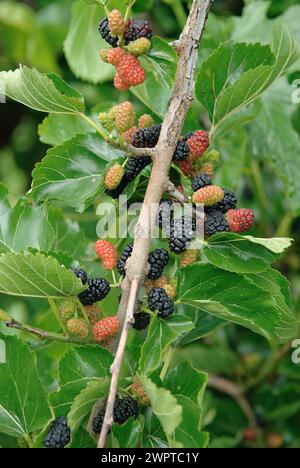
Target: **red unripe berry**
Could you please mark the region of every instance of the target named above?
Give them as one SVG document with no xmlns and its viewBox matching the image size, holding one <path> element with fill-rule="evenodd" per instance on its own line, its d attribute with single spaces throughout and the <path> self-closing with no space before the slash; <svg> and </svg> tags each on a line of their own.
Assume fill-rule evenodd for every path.
<svg viewBox="0 0 300 468">
<path fill-rule="evenodd" d="M 131 144 L 131 141 L 132 135 L 139 129 L 135 126 L 134 126 L 128 130 L 127 131 L 123 133 L 123 139 L 125 143 L 130 144 Z"/>
<path fill-rule="evenodd" d="M 253 225 L 255 220 L 254 214 L 251 209 L 242 208 L 240 209 L 233 209 L 229 210 L 226 214 L 227 221 L 231 232 L 240 233 L 248 231 Z"/>
<path fill-rule="evenodd" d="M 117 73 L 115 76 L 114 81 L 114 85 L 116 89 L 120 91 L 124 91 L 128 90 L 130 86 L 129 85 L 123 78 L 122 76 Z"/>
<path fill-rule="evenodd" d="M 118 187 L 124 175 L 125 171 L 123 167 L 119 164 L 116 164 L 110 168 L 107 173 L 105 177 L 104 183 L 106 188 L 110 190 L 113 190 Z"/>
<path fill-rule="evenodd" d="M 113 48 L 109 49 L 107 53 L 103 55 L 106 57 L 107 62 L 115 66 L 117 66 L 120 62 L 120 61 L 126 54 L 125 50 L 119 47 L 115 48 Z"/>
<path fill-rule="evenodd" d="M 95 340 L 95 341 L 100 342 L 112 337 L 119 331 L 120 325 L 119 319 L 115 316 L 110 316 L 112 317 L 107 317 L 99 321 L 94 325 L 93 330 L 93 336 Z"/>
<path fill-rule="evenodd" d="M 203 155 L 209 146 L 210 142 L 209 141 L 209 136 L 207 132 L 203 130 L 198 130 L 200 131 L 195 132 L 187 141 L 190 151 L 190 155 L 194 161 Z"/>
<path fill-rule="evenodd" d="M 110 242 L 106 240 L 99 239 L 96 243 L 95 242 L 94 249 L 96 254 L 102 261 L 103 268 L 107 270 L 111 270 L 117 266 L 118 260 L 118 253 L 114 245 Z"/>
<path fill-rule="evenodd" d="M 146 74 L 145 71 L 140 64 L 139 60 L 135 57 L 127 53 L 120 61 L 117 67 L 117 73 L 123 81 L 123 82 L 127 83 L 128 87 L 132 86 L 136 86 L 144 82 L 146 78 Z"/>
</svg>

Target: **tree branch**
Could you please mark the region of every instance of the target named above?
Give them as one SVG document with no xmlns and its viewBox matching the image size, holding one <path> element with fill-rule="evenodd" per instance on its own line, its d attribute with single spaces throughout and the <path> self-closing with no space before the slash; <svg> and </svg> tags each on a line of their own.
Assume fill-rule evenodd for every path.
<svg viewBox="0 0 300 468">
<path fill-rule="evenodd" d="M 176 189 L 175 185 L 170 181 L 172 180 L 168 180 L 166 183 L 165 190 L 166 191 L 170 194 L 170 196 L 181 204 L 183 205 L 187 200 L 185 195 L 183 193 Z"/>
<path fill-rule="evenodd" d="M 37 337 L 40 339 L 46 340 L 63 342 L 77 344 L 95 344 L 95 342 L 90 341 L 86 340 L 82 340 L 78 338 L 67 335 L 67 336 L 61 334 L 48 332 L 44 330 L 30 326 L 21 324 L 13 319 L 11 318 L 5 322 L 6 327 L 16 329 L 28 333 Z"/>
<path fill-rule="evenodd" d="M 226 394 L 233 398 L 237 403 L 240 407 L 247 418 L 250 426 L 256 429 L 258 425 L 256 419 L 255 414 L 246 398 L 243 393 L 243 389 L 233 382 L 223 378 L 213 375 L 209 375 L 208 382 L 208 386 L 219 392 Z"/>
<path fill-rule="evenodd" d="M 213 0 L 194 0 L 184 29 L 177 44 L 178 62 L 178 69 L 172 94 L 161 130 L 159 141 L 153 152 L 153 166 L 144 201 L 136 228 L 134 245 L 132 254 L 126 265 L 126 282 L 123 288 L 123 295 L 125 299 L 120 301 L 119 318 L 123 319 L 122 314 L 126 310 L 123 327 L 115 359 L 112 368 L 112 377 L 103 425 L 98 444 L 98 448 L 104 448 L 108 432 L 113 422 L 113 412 L 120 370 L 124 354 L 129 331 L 132 323 L 138 290 L 143 281 L 148 265 L 147 261 L 151 242 L 151 235 L 157 213 L 153 212 L 152 206 L 158 207 L 163 194 L 166 189 L 166 184 L 169 179 L 169 169 L 172 159 L 188 110 L 192 103 L 194 94 L 194 75 L 197 63 L 199 43 L 203 33 L 208 13 Z"/>
</svg>

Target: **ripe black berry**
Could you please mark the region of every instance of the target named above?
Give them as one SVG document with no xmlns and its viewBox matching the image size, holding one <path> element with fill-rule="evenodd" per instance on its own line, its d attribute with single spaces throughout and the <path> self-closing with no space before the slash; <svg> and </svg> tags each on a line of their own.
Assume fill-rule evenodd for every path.
<svg viewBox="0 0 300 468">
<path fill-rule="evenodd" d="M 146 147 L 150 148 L 155 147 L 158 142 L 160 134 L 161 128 L 161 124 L 156 124 L 144 129 L 139 129 L 133 134 L 131 139 L 131 143 L 134 147 L 141 148 L 146 148 Z"/>
<path fill-rule="evenodd" d="M 73 273 L 74 273 L 77 278 L 81 279 L 83 285 L 85 285 L 86 284 L 88 280 L 87 273 L 82 269 L 72 268 Z"/>
<path fill-rule="evenodd" d="M 237 199 L 236 195 L 232 192 L 226 189 L 224 189 L 224 197 L 222 201 L 210 207 L 205 207 L 205 212 L 209 213 L 213 211 L 221 211 L 222 213 L 226 213 L 227 211 L 231 209 L 235 209 L 237 205 Z"/>
<path fill-rule="evenodd" d="M 97 415 L 95 417 L 92 422 L 93 433 L 100 434 L 102 429 L 103 424 L 105 415 L 105 410 L 103 409 L 101 409 Z"/>
<path fill-rule="evenodd" d="M 125 248 L 118 261 L 118 263 L 117 268 L 120 275 L 124 276 L 126 275 L 126 271 L 125 266 L 126 266 L 126 262 L 131 255 L 133 250 L 133 242 L 128 245 Z"/>
<path fill-rule="evenodd" d="M 187 144 L 183 139 L 182 141 L 178 142 L 173 157 L 173 161 L 175 162 L 185 160 L 188 158 L 189 154 L 189 148 Z"/>
<path fill-rule="evenodd" d="M 106 279 L 102 278 L 98 278 L 94 279 L 88 279 L 88 289 L 79 294 L 79 299 L 81 303 L 85 306 L 94 304 L 96 302 L 103 300 L 107 296 L 110 291 L 110 286 Z"/>
<path fill-rule="evenodd" d="M 156 220 L 156 224 L 160 229 L 165 228 L 169 228 L 172 220 L 173 219 L 174 211 L 173 203 L 171 201 L 167 200 L 162 200 L 160 203 Z"/>
<path fill-rule="evenodd" d="M 150 40 L 152 37 L 152 29 L 150 23 L 146 20 L 135 18 L 136 19 L 129 20 L 126 25 L 125 35 L 124 36 L 125 44 L 127 45 L 131 42 L 143 37 L 144 37 Z"/>
<path fill-rule="evenodd" d="M 139 330 L 137 331 L 143 330 L 147 328 L 150 322 L 151 318 L 150 314 L 149 314 L 146 312 L 138 312 L 134 314 L 134 319 L 135 321 L 133 325 L 132 325 L 134 329 Z"/>
<path fill-rule="evenodd" d="M 169 297 L 166 292 L 163 288 L 152 288 L 148 296 L 148 305 L 151 311 L 157 311 L 160 318 L 165 319 L 169 317 L 170 315 L 174 313 L 174 305 L 172 301 Z"/>
<path fill-rule="evenodd" d="M 163 270 L 168 263 L 169 259 L 169 255 L 167 251 L 163 249 L 155 249 L 154 251 L 149 254 L 148 261 L 150 268 L 147 278 L 153 280 L 157 279 L 162 275 L 163 271 Z"/>
<path fill-rule="evenodd" d="M 114 48 L 118 46 L 118 37 L 112 36 L 109 27 L 108 20 L 109 19 L 105 18 L 101 20 L 99 27 L 99 31 L 102 38 L 109 44 Z"/>
<path fill-rule="evenodd" d="M 131 417 L 136 418 L 138 415 L 138 406 L 135 400 L 130 397 L 126 397 L 121 399 L 117 399 L 114 406 L 114 412 L 113 416 L 114 422 L 120 424 L 120 425 L 124 423 Z"/>
<path fill-rule="evenodd" d="M 229 231 L 229 227 L 227 221 L 225 217 L 221 212 L 217 211 L 213 211 L 207 215 L 204 225 L 205 233 L 207 235 L 213 235 L 217 233 L 223 232 L 227 232 Z"/>
<path fill-rule="evenodd" d="M 55 420 L 52 424 L 49 431 L 44 440 L 45 447 L 50 448 L 64 448 L 70 442 L 71 436 L 71 431 L 68 425 L 67 419 L 63 416 Z"/>
<path fill-rule="evenodd" d="M 212 184 L 212 180 L 211 179 L 207 174 L 203 173 L 196 176 L 192 179 L 192 188 L 193 192 L 195 192 L 200 189 L 204 187 Z"/>
<path fill-rule="evenodd" d="M 185 251 L 187 247 L 187 243 L 193 239 L 196 228 L 196 219 L 189 217 L 183 217 L 172 221 L 171 225 L 169 241 L 169 247 L 171 251 L 178 255 L 184 251 Z"/>
<path fill-rule="evenodd" d="M 144 156 L 140 157 L 129 158 L 125 166 L 125 173 L 124 178 L 127 184 L 136 178 L 145 167 L 151 163 L 151 158 L 149 157 L 142 157 Z"/>
</svg>

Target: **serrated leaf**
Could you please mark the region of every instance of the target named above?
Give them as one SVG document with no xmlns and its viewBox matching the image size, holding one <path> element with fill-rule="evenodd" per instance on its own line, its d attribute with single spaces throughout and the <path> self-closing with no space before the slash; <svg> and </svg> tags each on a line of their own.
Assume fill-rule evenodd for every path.
<svg viewBox="0 0 300 468">
<path fill-rule="evenodd" d="M 269 289 L 265 290 L 265 284 L 258 281 L 254 282 L 251 278 L 243 275 L 222 270 L 207 264 L 199 264 L 186 268 L 178 273 L 178 281 L 179 287 L 178 296 L 181 303 L 188 304 L 224 320 L 244 326 L 259 334 L 265 336 L 268 340 L 285 341 L 288 336 L 293 338 L 295 331 L 295 324 L 293 315 L 286 310 L 278 307 L 277 302 Z M 284 302 L 284 296 L 278 290 L 278 294 Z M 263 272 L 260 277 L 265 277 L 267 272 Z M 283 327 L 284 333 L 280 332 Z"/>
<path fill-rule="evenodd" d="M 162 320 L 157 317 L 154 317 L 148 329 L 148 335 L 142 347 L 141 356 L 139 363 L 140 372 L 144 374 L 148 374 L 154 371 L 159 366 L 163 359 L 163 355 L 170 345 L 182 334 L 191 330 L 193 326 L 192 322 L 184 316 L 173 315 L 167 320 Z"/>
<path fill-rule="evenodd" d="M 54 240 L 51 246 L 52 251 L 66 255 L 74 261 L 75 260 L 79 261 L 85 256 L 87 243 L 84 231 L 80 227 L 78 223 L 64 217 L 63 212 L 56 208 L 52 207 L 51 208 L 48 215 L 48 219 L 51 224 L 54 234 Z"/>
<path fill-rule="evenodd" d="M 35 69 L 31 69 L 22 65 L 14 71 L 4 71 L 0 72 L 0 94 L 5 95 L 16 101 L 21 103 L 28 107 L 38 111 L 50 113 L 69 114 L 75 114 L 84 110 L 83 98 L 81 94 L 71 87 L 58 76 L 53 73 L 49 74 L 42 74 Z"/>
<path fill-rule="evenodd" d="M 172 448 L 172 442 L 174 435 L 176 429 L 180 423 L 182 419 L 182 407 L 178 403 L 176 399 L 169 390 L 162 388 L 158 388 L 150 379 L 145 376 L 141 376 L 142 383 L 149 398 L 151 403 L 152 410 L 159 420 L 168 439 L 169 445 Z"/>
<path fill-rule="evenodd" d="M 266 46 L 237 44 L 231 51 L 228 45 L 222 46 L 203 64 L 198 77 L 197 90 L 197 96 L 209 112 L 214 126 L 213 132 L 223 122 L 257 99 L 297 58 L 295 46 L 289 31 L 284 25 L 279 23 L 274 25 L 271 32 L 271 52 L 268 56 Z M 247 48 L 251 53 L 245 57 L 240 56 L 239 48 Z M 220 65 L 220 59 L 223 63 L 223 55 L 227 60 L 229 68 Z M 272 56 L 275 56 L 276 62 L 272 64 Z M 232 62 L 235 64 L 232 72 L 230 67 Z M 245 63 L 245 67 L 240 67 L 241 63 Z M 256 55 L 258 59 L 255 63 Z"/>
<path fill-rule="evenodd" d="M 136 419 L 130 418 L 127 422 L 120 426 L 116 424 L 112 425 L 113 443 L 113 448 L 136 448 L 142 433 L 142 425 L 140 420 Z"/>
<path fill-rule="evenodd" d="M 84 120 L 80 117 L 76 115 L 49 114 L 38 127 L 38 131 L 41 141 L 46 144 L 53 146 L 59 145 L 64 143 L 72 138 L 77 134 L 85 133 L 89 131 L 93 131 L 93 128 Z"/>
<path fill-rule="evenodd" d="M 166 387 L 170 390 L 172 394 L 177 395 L 183 395 L 189 398 L 197 404 L 201 406 L 203 402 L 203 398 L 207 382 L 207 374 L 198 370 L 193 367 L 189 361 L 182 361 L 175 367 L 170 370 L 167 374 L 163 382 Z"/>
<path fill-rule="evenodd" d="M 149 53 L 140 59 L 141 64 L 146 69 L 147 78 L 144 83 L 136 87 L 131 88 L 132 93 L 136 96 L 158 116 L 163 117 L 170 98 L 175 77 L 177 65 L 177 55 L 173 47 L 172 47 L 165 41 L 155 36 L 152 40 L 152 47 Z"/>
<path fill-rule="evenodd" d="M 260 66 L 243 74 L 232 86 L 221 93 L 216 103 L 214 111 L 214 124 L 215 126 L 255 100 L 277 79 L 284 73 L 289 66 L 293 64 L 297 57 L 296 53 L 296 49 L 289 31 L 283 24 L 278 23 L 272 28 L 271 35 L 271 49 L 276 58 L 276 63 L 272 66 Z"/>
<path fill-rule="evenodd" d="M 144 425 L 144 429 L 142 437 L 141 448 L 169 448 L 166 440 L 166 436 L 160 423 L 158 419 L 150 408 L 145 414 Z"/>
<path fill-rule="evenodd" d="M 56 416 L 65 415 L 69 412 L 75 398 L 87 385 L 90 382 L 99 382 L 100 378 L 108 377 L 110 373 L 109 371 L 113 358 L 109 351 L 98 346 L 74 347 L 65 354 L 60 361 L 59 366 L 59 384 L 60 390 L 50 395 L 50 400 L 55 412 Z"/>
<path fill-rule="evenodd" d="M 98 196 L 103 193 L 105 188 L 103 182 L 107 163 L 116 159 L 116 158 L 124 156 L 123 152 L 115 149 L 110 146 L 97 135 L 91 134 L 77 135 L 69 141 L 48 151 L 46 157 L 36 167 L 33 172 L 32 196 L 38 202 L 46 200 L 55 199 L 63 201 L 70 206 L 81 212 L 91 205 Z"/>
<path fill-rule="evenodd" d="M 204 337 L 209 335 L 227 323 L 223 320 L 194 307 L 185 304 L 178 306 L 180 312 L 192 321 L 195 327 L 190 331 L 182 335 L 175 343 L 175 347 L 181 347 L 185 346 L 189 343 L 196 341 Z"/>
<path fill-rule="evenodd" d="M 1 337 L 5 342 L 6 346 L 6 362 L 0 365 L 0 431 L 8 435 L 15 437 L 22 437 L 27 434 L 40 430 L 51 418 L 51 412 L 49 408 L 46 396 L 39 379 L 35 356 L 29 349 L 27 345 L 15 337 L 11 336 Z"/>
<path fill-rule="evenodd" d="M 248 276 L 254 283 L 269 293 L 273 299 L 276 308 L 281 318 L 275 329 L 276 334 L 284 343 L 295 336 L 297 332 L 297 318 L 291 310 L 291 300 L 288 280 L 278 271 L 271 269 L 261 273 L 253 274 Z"/>
<path fill-rule="evenodd" d="M 178 426 L 175 430 L 174 438 L 176 442 L 176 447 L 191 448 L 207 448 L 209 441 L 209 437 L 207 433 L 200 431 L 199 427 L 200 425 L 201 409 L 193 400 L 188 397 L 184 395 L 176 395 L 176 399 L 182 408 L 182 420 Z"/>
<path fill-rule="evenodd" d="M 76 296 L 85 289 L 82 285 L 81 281 L 70 271 L 59 264 L 57 260 L 51 257 L 47 257 L 41 254 L 8 253 L 0 255 L 0 292 L 7 295 L 46 298 L 50 297 L 57 298 Z"/>
<path fill-rule="evenodd" d="M 33 206 L 28 200 L 21 198 L 12 209 L 7 198 L 9 192 L 4 185 L 0 184 L 0 253 L 11 252 L 17 252 L 24 251 L 30 248 L 36 249 L 42 251 L 48 251 L 51 247 L 54 236 L 53 230 L 47 218 L 46 210 L 42 207 Z"/>
<path fill-rule="evenodd" d="M 223 233 L 211 237 L 205 245 L 202 251 L 205 258 L 212 264 L 219 268 L 238 273 L 252 273 L 261 272 L 269 268 L 271 264 L 277 260 L 279 253 L 283 252 L 291 243 L 290 239 L 257 239 L 251 236 L 243 236 L 232 233 Z"/>
<path fill-rule="evenodd" d="M 93 380 L 89 381 L 86 386 L 75 398 L 70 411 L 68 415 L 68 420 L 72 433 L 77 431 L 84 419 L 91 413 L 92 409 L 97 401 L 101 398 L 107 396 L 109 385 L 109 378 L 99 378 L 101 379 Z"/>
<path fill-rule="evenodd" d="M 293 103 L 291 86 L 285 78 L 282 78 L 269 90 L 262 96 L 262 105 L 256 121 L 250 124 L 250 133 L 251 151 L 254 156 L 264 162 L 268 161 L 273 167 L 275 172 L 282 181 L 284 186 L 284 195 L 288 197 L 293 211 L 297 216 L 300 212 L 300 204 L 299 200 L 300 180 L 299 176 L 300 166 L 300 161 L 298 156 L 300 151 L 300 140 L 299 135 L 295 130 L 292 123 L 292 117 L 297 108 L 296 104 Z"/>
<path fill-rule="evenodd" d="M 252 44 L 248 45 L 243 43 L 238 43 L 228 42 L 230 43 L 221 44 L 203 64 L 199 72 L 196 89 L 197 97 L 207 110 L 212 120 L 214 116 L 216 103 L 219 97 L 224 90 L 229 88 L 236 81 L 247 71 L 263 65 L 272 65 L 275 58 L 272 53 L 269 46 L 265 46 L 258 44 Z M 219 65 L 222 60 L 222 66 Z"/>
</svg>

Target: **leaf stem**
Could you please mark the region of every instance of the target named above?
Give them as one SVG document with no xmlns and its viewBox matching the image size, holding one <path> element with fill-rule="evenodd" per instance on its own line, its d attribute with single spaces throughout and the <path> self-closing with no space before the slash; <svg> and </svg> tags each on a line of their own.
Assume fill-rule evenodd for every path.
<svg viewBox="0 0 300 468">
<path fill-rule="evenodd" d="M 91 119 L 85 114 L 81 112 L 77 114 L 92 126 L 96 131 L 103 139 L 108 140 L 109 138 L 107 134 L 99 127 L 95 124 L 92 119 Z"/>
<path fill-rule="evenodd" d="M 34 443 L 30 435 L 31 434 L 24 434 L 23 439 L 24 437 L 24 439 L 28 445 L 29 448 L 34 448 Z"/>
<path fill-rule="evenodd" d="M 124 18 L 124 22 L 126 23 L 129 17 L 131 10 L 134 5 L 136 1 L 137 0 L 132 0 L 129 4 L 126 10 Z"/>
</svg>

